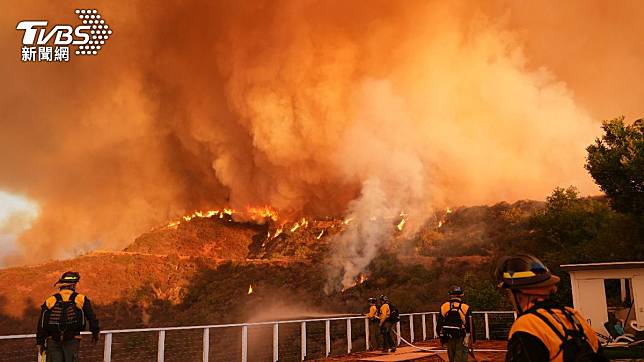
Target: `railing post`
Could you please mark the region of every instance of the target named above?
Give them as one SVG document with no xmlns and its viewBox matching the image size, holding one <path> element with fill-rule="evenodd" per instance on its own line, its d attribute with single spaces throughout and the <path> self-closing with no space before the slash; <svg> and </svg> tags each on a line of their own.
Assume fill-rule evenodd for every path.
<svg viewBox="0 0 644 362">
<path fill-rule="evenodd" d="M 326 357 L 328 357 L 329 356 L 331 351 L 330 340 L 330 320 L 326 320 L 325 323 L 325 349 Z"/>
<path fill-rule="evenodd" d="M 277 362 L 279 359 L 279 325 L 280 324 L 276 323 L 273 326 L 273 362 Z"/>
<path fill-rule="evenodd" d="M 400 322 L 399 320 L 396 324 L 397 332 L 397 346 L 399 346 L 401 342 L 401 333 Z"/>
<path fill-rule="evenodd" d="M 422 314 L 422 319 L 421 317 L 422 325 L 422 332 L 423 340 L 426 340 L 426 315 L 424 314 Z"/>
<path fill-rule="evenodd" d="M 365 318 L 364 323 L 365 321 L 365 342 L 366 350 L 369 350 L 371 346 L 370 345 L 369 341 L 370 333 L 369 329 L 370 325 L 369 323 L 370 323 L 368 318 Z"/>
<path fill-rule="evenodd" d="M 301 360 L 303 361 L 305 360 L 307 351 L 306 352 L 307 346 L 306 326 L 306 322 L 301 322 Z"/>
<path fill-rule="evenodd" d="M 488 341 L 490 339 L 489 322 L 488 313 L 486 312 L 484 313 L 485 329 L 485 336 Z"/>
<path fill-rule="evenodd" d="M 202 357 L 204 362 L 208 362 L 209 358 L 209 328 L 204 328 L 203 333 L 203 355 Z"/>
<path fill-rule="evenodd" d="M 414 325 L 413 314 L 410 314 L 409 318 L 410 320 L 410 342 L 413 343 L 414 341 Z"/>
<path fill-rule="evenodd" d="M 157 361 L 159 362 L 163 362 L 164 360 L 164 352 L 165 346 L 164 348 L 165 340 L 165 331 L 164 330 L 160 331 L 159 330 L 158 342 L 158 346 Z"/>
<path fill-rule="evenodd" d="M 243 362 L 247 362 L 248 358 L 247 349 L 248 351 L 248 328 L 246 325 L 242 326 L 242 340 L 241 361 Z"/>
<path fill-rule="evenodd" d="M 433 331 L 433 337 L 434 339 L 438 338 L 437 323 L 436 313 L 432 313 Z"/>
<path fill-rule="evenodd" d="M 111 362 L 111 358 L 112 340 L 112 333 L 107 333 L 105 334 L 104 347 L 104 354 L 103 358 L 104 362 Z"/>
<path fill-rule="evenodd" d="M 349 317 L 346 321 L 346 325 L 347 341 L 347 353 L 350 354 L 352 349 L 352 337 L 351 324 L 351 320 Z"/>
</svg>

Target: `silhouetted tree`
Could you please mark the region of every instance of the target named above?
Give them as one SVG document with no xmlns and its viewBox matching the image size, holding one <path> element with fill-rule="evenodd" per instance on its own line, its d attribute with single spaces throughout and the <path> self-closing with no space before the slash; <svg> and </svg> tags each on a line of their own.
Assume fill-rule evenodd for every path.
<svg viewBox="0 0 644 362">
<path fill-rule="evenodd" d="M 612 206 L 616 211 L 640 215 L 644 214 L 644 120 L 640 119 L 629 125 L 624 125 L 624 116 L 608 121 L 604 121 L 602 127 L 605 133 L 601 138 L 596 139 L 595 143 L 587 148 L 588 153 L 587 162 L 585 166 L 595 181 L 610 199 Z"/>
</svg>

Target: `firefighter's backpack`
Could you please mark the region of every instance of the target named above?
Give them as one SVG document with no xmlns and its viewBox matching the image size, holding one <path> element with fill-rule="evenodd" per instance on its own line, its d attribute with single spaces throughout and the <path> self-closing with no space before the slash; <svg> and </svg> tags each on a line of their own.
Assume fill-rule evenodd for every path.
<svg viewBox="0 0 644 362">
<path fill-rule="evenodd" d="M 389 304 L 390 310 L 390 314 L 388 320 L 392 322 L 399 322 L 400 320 L 400 314 L 398 308 L 394 305 L 390 303 Z"/>
<path fill-rule="evenodd" d="M 559 319 L 559 318 L 550 311 L 546 310 L 561 326 L 565 333 L 563 335 L 560 330 L 555 327 L 550 320 L 539 313 L 534 311 L 529 312 L 539 317 L 559 338 L 562 342 L 558 353 L 563 353 L 563 362 L 608 362 L 608 360 L 601 354 L 594 351 L 588 339 L 582 326 L 574 315 L 564 309 L 561 309 L 566 317 L 574 327 L 571 329 L 567 328 Z"/>
<path fill-rule="evenodd" d="M 55 293 L 56 302 L 52 307 L 43 311 L 43 316 L 42 325 L 48 332 L 55 333 L 70 331 L 81 331 L 85 329 L 85 320 L 83 310 L 76 305 L 75 299 L 79 294 L 75 292 L 70 295 L 69 301 L 64 301 L 60 293 Z"/>
<path fill-rule="evenodd" d="M 450 339 L 464 337 L 465 335 L 465 321 L 463 320 L 462 303 L 457 303 L 458 305 L 456 307 L 454 302 L 450 302 L 450 308 L 445 315 L 442 328 L 440 332 L 442 339 Z"/>
</svg>

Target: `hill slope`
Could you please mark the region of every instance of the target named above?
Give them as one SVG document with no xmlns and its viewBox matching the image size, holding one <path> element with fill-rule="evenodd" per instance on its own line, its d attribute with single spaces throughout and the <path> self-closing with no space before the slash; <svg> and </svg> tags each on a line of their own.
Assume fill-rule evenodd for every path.
<svg viewBox="0 0 644 362">
<path fill-rule="evenodd" d="M 505 204 L 455 209 L 451 212 L 437 213 L 440 225 L 432 221 L 412 240 L 403 240 L 387 249 L 368 267 L 369 280 L 347 291 L 326 295 L 324 289 L 330 238 L 344 227 L 342 220 L 303 220 L 285 225 L 268 222 L 262 225 L 233 221 L 230 216 L 199 218 L 150 231 L 142 235 L 121 252 L 96 252 L 65 261 L 55 261 L 39 265 L 0 270 L 0 334 L 32 332 L 37 319 L 37 308 L 44 298 L 56 290 L 51 285 L 63 271 L 76 270 L 83 275 L 78 290 L 88 295 L 94 303 L 105 328 L 122 328 L 152 325 L 174 325 L 237 322 L 258 318 L 285 318 L 320 313 L 361 312 L 367 297 L 384 293 L 392 296 L 402 310 L 434 309 L 443 297 L 441 290 L 465 275 L 479 275 L 494 249 L 494 240 L 508 228 L 519 234 L 525 231 L 512 223 L 517 218 L 522 218 L 540 208 L 543 203 L 521 202 L 513 205 Z M 252 284 L 253 294 L 247 294 Z"/>
</svg>

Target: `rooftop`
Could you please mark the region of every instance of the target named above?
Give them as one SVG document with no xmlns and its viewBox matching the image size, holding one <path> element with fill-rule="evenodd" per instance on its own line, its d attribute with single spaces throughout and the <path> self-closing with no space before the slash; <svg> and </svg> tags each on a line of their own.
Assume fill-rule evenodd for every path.
<svg viewBox="0 0 644 362">
<path fill-rule="evenodd" d="M 568 271 L 587 270 L 595 270 L 618 269 L 637 269 L 644 268 L 644 261 L 633 261 L 629 262 L 605 262 L 599 263 L 577 264 L 564 264 L 560 267 Z"/>
</svg>

